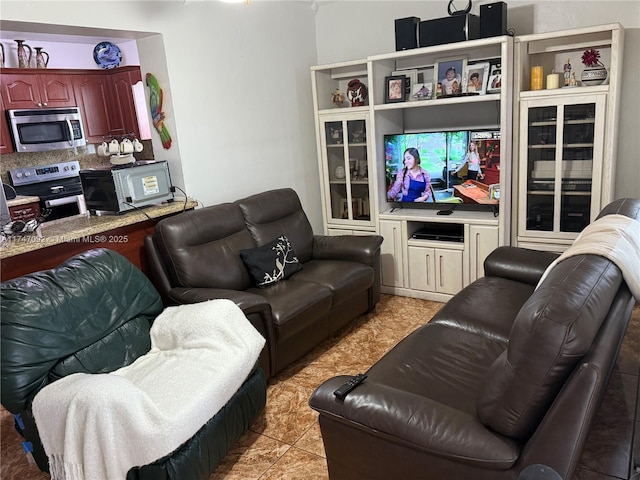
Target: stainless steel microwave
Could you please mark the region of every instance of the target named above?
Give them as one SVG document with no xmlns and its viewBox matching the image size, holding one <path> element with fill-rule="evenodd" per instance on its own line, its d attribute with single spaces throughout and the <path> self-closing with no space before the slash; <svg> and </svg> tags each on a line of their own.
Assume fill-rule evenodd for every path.
<svg viewBox="0 0 640 480">
<path fill-rule="evenodd" d="M 80 109 L 76 107 L 62 107 L 60 108 L 30 109 L 18 109 L 8 110 L 8 120 L 16 153 L 17 152 L 36 152 L 72 148 L 86 145 L 86 139 L 81 118 Z"/>
</svg>

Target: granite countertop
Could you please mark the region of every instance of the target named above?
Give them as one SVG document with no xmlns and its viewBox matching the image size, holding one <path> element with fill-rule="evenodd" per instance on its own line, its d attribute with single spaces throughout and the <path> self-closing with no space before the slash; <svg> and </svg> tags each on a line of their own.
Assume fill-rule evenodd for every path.
<svg viewBox="0 0 640 480">
<path fill-rule="evenodd" d="M 118 228 L 145 221 L 151 218 L 156 218 L 171 214 L 180 212 L 184 209 L 193 209 L 198 205 L 197 201 L 189 199 L 185 206 L 185 199 L 177 197 L 174 202 L 153 206 L 127 212 L 120 215 L 88 216 L 83 214 L 43 223 L 35 233 L 15 237 L 5 238 L 0 245 L 0 259 L 11 257 L 55 245 L 63 243 L 76 241 L 81 238 L 100 234 Z M 101 237 L 96 237 L 96 242 L 100 241 Z"/>
<path fill-rule="evenodd" d="M 11 207 L 29 204 L 30 203 L 39 202 L 40 198 L 37 196 L 28 196 L 18 195 L 13 199 L 7 201 L 7 207 Z"/>
</svg>

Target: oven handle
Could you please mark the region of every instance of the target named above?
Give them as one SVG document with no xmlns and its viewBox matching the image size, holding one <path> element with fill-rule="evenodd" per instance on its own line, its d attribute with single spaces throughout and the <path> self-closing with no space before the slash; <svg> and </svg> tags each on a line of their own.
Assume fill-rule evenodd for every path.
<svg viewBox="0 0 640 480">
<path fill-rule="evenodd" d="M 45 206 L 48 207 L 54 207 L 78 202 L 78 195 L 73 195 L 75 196 L 71 196 L 57 199 L 45 200 Z"/>
</svg>

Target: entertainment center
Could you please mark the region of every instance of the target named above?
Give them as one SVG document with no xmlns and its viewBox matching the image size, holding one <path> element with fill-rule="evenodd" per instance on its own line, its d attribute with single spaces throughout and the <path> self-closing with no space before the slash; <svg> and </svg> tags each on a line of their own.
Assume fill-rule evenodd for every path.
<svg viewBox="0 0 640 480">
<path fill-rule="evenodd" d="M 499 245 L 515 245 L 561 252 L 612 197 L 623 30 L 619 23 L 564 31 L 515 37 L 501 36 L 400 51 L 353 61 L 311 67 L 325 234 L 332 235 L 382 234 L 382 292 L 445 301 L 483 274 L 483 260 Z M 583 49 L 599 48 L 608 67 L 608 79 L 605 85 L 530 91 L 532 66 L 542 65 L 546 74 L 561 67 L 567 57 L 577 68 Z M 435 86 L 440 78 L 445 83 L 444 71 L 460 65 L 482 72 L 495 72 L 500 81 L 492 88 L 485 82 L 481 93 L 472 91 L 470 78 L 461 77 L 470 87 L 450 96 Z M 420 188 L 427 178 L 430 190 L 406 196 L 408 180 L 401 193 L 399 187 L 410 150 L 416 154 L 421 174 L 412 178 L 410 188 Z M 369 95 L 357 105 L 343 99 L 354 79 L 366 86 Z M 482 166 L 475 179 L 477 165 L 464 165 L 465 147 L 473 142 Z M 396 78 L 403 78 L 401 97 L 390 93 Z"/>
</svg>

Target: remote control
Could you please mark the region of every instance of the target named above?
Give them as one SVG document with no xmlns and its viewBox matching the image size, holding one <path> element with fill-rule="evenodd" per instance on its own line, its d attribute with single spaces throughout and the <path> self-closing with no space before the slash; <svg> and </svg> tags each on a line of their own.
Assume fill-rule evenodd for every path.
<svg viewBox="0 0 640 480">
<path fill-rule="evenodd" d="M 334 393 L 335 396 L 340 399 L 343 400 L 349 392 L 350 392 L 360 384 L 367 378 L 367 375 L 359 373 L 350 380 L 337 389 Z"/>
</svg>

